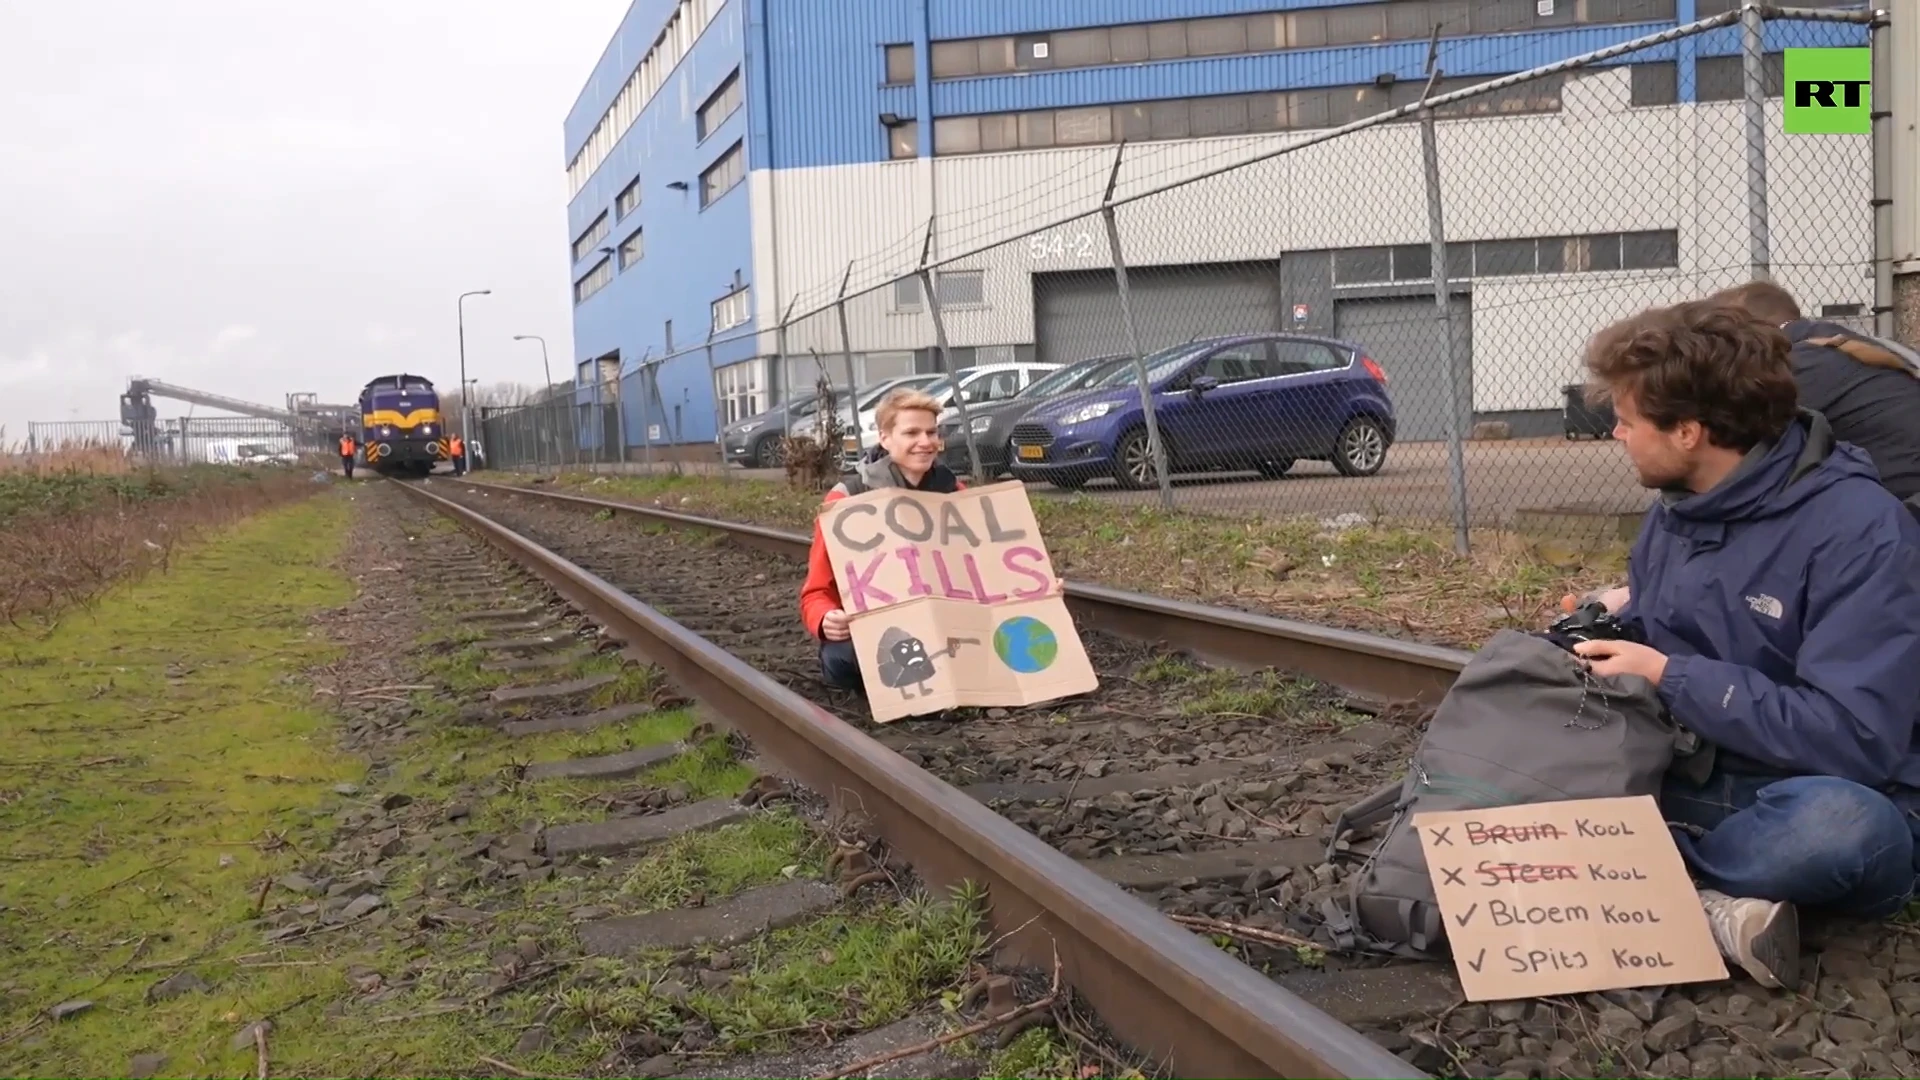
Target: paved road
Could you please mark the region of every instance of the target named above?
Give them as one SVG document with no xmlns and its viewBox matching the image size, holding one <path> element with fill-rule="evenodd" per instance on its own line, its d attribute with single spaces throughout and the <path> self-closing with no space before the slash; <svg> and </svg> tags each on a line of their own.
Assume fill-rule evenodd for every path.
<svg viewBox="0 0 1920 1080">
<path fill-rule="evenodd" d="M 1343 478 L 1324 462 L 1300 462 L 1286 478 L 1266 481 L 1246 476 L 1181 479 L 1174 483 L 1174 500 L 1179 507 L 1219 513 L 1334 516 L 1345 513 L 1447 522 L 1452 516 L 1447 447 L 1444 443 L 1407 443 L 1394 446 L 1382 471 L 1373 477 Z M 1635 512 L 1648 506 L 1652 494 L 1639 487 L 1617 443 L 1541 439 L 1470 443 L 1463 447 L 1470 517 L 1478 525 L 1509 525 L 1516 511 L 1571 507 L 1601 513 Z M 1157 491 L 1123 491 L 1108 481 L 1097 481 L 1084 489 L 1086 496 L 1128 504 L 1157 503 Z M 732 470 L 732 475 L 772 480 L 785 479 L 781 470 Z M 1034 485 L 1036 497 L 1060 497 L 1069 494 L 1045 485 Z M 713 472 L 713 466 L 688 467 L 688 471 Z M 636 462 L 621 471 L 644 471 Z"/>
<path fill-rule="evenodd" d="M 1178 480 L 1173 484 L 1175 505 L 1218 512 L 1339 515 L 1343 513 L 1449 521 L 1453 512 L 1447 445 L 1443 443 L 1413 443 L 1394 446 L 1382 471 L 1373 477 L 1344 478 L 1325 462 L 1303 462 L 1278 481 L 1242 477 Z M 1516 511 L 1564 508 L 1610 513 L 1639 511 L 1651 503 L 1651 493 L 1640 487 L 1616 442 L 1523 441 L 1468 443 L 1463 449 L 1469 515 L 1477 525 L 1509 524 Z M 1158 502 L 1158 491 L 1126 492 L 1105 481 L 1087 488 L 1087 493 L 1129 504 Z"/>
</svg>

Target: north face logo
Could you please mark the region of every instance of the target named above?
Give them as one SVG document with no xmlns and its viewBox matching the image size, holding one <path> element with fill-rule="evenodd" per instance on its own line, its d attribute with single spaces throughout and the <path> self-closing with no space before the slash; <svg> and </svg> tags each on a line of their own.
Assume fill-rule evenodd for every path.
<svg viewBox="0 0 1920 1080">
<path fill-rule="evenodd" d="M 1766 594 L 1745 596 L 1746 601 L 1751 609 L 1756 613 L 1777 621 L 1783 617 L 1784 611 L 1783 604 L 1778 599 Z"/>
</svg>

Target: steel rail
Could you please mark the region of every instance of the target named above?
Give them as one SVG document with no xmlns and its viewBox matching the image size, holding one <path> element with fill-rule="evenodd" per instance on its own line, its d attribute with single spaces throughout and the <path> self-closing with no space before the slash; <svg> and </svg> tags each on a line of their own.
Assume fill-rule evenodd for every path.
<svg viewBox="0 0 1920 1080">
<path fill-rule="evenodd" d="M 1210 662 L 1245 669 L 1277 666 L 1361 696 L 1381 701 L 1412 700 L 1437 704 L 1472 654 L 1463 651 L 1365 633 L 1070 581 L 1065 592 L 1070 609 L 1083 624 L 1139 640 L 1171 642 Z M 534 488 L 461 480 L 456 482 L 495 495 L 525 496 L 586 508 L 630 514 L 671 525 L 719 532 L 748 547 L 804 561 L 811 537 L 797 532 L 707 518 L 629 503 Z"/>
<path fill-rule="evenodd" d="M 970 880 L 987 888 L 994 930 L 1006 936 L 1000 954 L 1042 971 L 1060 961 L 1064 977 L 1133 1048 L 1187 1077 L 1423 1077 L 1406 1062 L 1166 919 L 1154 909 L 826 711 L 590 572 L 480 513 L 413 484 L 400 484 L 409 494 L 466 526 L 668 673 L 678 685 L 753 740 L 757 749 L 839 808 L 857 815 L 908 858 L 922 878 L 939 888 Z"/>
</svg>

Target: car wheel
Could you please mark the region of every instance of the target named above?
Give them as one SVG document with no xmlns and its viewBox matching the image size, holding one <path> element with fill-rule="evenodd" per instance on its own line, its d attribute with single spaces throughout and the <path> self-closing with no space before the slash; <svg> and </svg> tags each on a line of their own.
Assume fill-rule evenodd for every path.
<svg viewBox="0 0 1920 1080">
<path fill-rule="evenodd" d="M 1368 476 L 1376 474 L 1383 467 L 1387 446 L 1385 433 L 1378 423 L 1369 417 L 1358 417 L 1348 423 L 1339 435 L 1332 461 L 1337 471 L 1346 476 Z"/>
<path fill-rule="evenodd" d="M 1294 463 L 1294 459 L 1271 459 L 1257 463 L 1256 468 L 1261 476 L 1271 479 L 1276 479 L 1282 477 L 1290 470 Z"/>
<path fill-rule="evenodd" d="M 1116 450 L 1113 472 L 1114 478 L 1121 487 L 1134 490 L 1140 490 L 1156 486 L 1159 479 L 1147 434 L 1144 430 L 1134 430 L 1123 439 Z"/>
<path fill-rule="evenodd" d="M 780 467 L 780 442 L 773 434 L 761 438 L 754 445 L 752 460 L 755 467 L 763 469 L 771 469 Z"/>
</svg>

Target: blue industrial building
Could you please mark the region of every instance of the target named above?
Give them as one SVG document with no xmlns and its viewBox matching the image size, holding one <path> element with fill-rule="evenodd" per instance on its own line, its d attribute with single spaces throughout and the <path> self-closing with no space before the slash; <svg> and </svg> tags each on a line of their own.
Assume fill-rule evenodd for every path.
<svg viewBox="0 0 1920 1080">
<path fill-rule="evenodd" d="M 719 428 L 812 381 L 776 354 L 838 353 L 837 335 L 785 341 L 770 332 L 785 311 L 830 301 L 850 261 L 879 281 L 915 265 L 928 218 L 1013 199 L 1036 175 L 1022 160 L 1046 158 L 1052 176 L 1070 154 L 1112 156 L 1112 145 L 1200 139 L 1277 140 L 1304 129 L 1338 126 L 1418 99 L 1435 25 L 1450 87 L 1533 68 L 1729 10 L 1731 0 L 1055 0 L 634 0 L 565 121 L 578 405 L 618 403 L 627 444 L 711 448 Z M 1046 272 L 990 264 L 955 275 L 953 340 L 956 364 L 1039 356 L 1062 361 L 1103 344 L 1068 329 L 1100 322 Z M 1392 302 L 1399 275 L 1341 280 L 1338 254 L 1390 250 L 1324 235 L 1311 240 L 1319 261 L 1280 268 L 1281 251 L 1262 253 L 1252 304 L 1295 313 L 1298 328 L 1363 334 L 1369 315 L 1342 301 Z M 1671 110 L 1737 98 L 1741 87 L 1738 26 L 1633 53 L 1625 87 L 1634 109 Z M 1650 225 L 1570 221 L 1550 235 L 1613 245 L 1612 261 L 1572 266 L 1528 253 L 1526 273 L 1597 271 L 1687 273 L 1696 248 L 1686 213 L 1658 211 Z M 911 292 L 894 291 L 856 315 L 853 347 L 863 380 L 931 366 L 931 332 Z M 1521 394 L 1478 394 L 1477 412 L 1497 417 L 1547 409 L 1557 375 L 1543 374 Z M 1499 114 L 1557 112 L 1561 84 L 1548 82 L 1496 105 Z M 1797 26 L 1793 45 L 1864 43 L 1858 26 Z M 1246 253 L 1208 254 L 1203 237 L 1180 257 L 1187 265 L 1248 264 Z M 1768 39 L 1770 92 L 1778 95 L 1780 41 Z M 1421 394 L 1418 376 L 1395 383 L 1396 393 Z M 1412 347 L 1402 369 L 1425 363 Z"/>
</svg>

